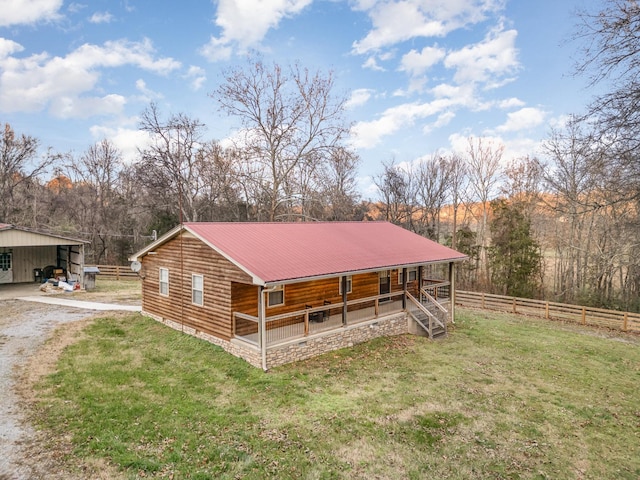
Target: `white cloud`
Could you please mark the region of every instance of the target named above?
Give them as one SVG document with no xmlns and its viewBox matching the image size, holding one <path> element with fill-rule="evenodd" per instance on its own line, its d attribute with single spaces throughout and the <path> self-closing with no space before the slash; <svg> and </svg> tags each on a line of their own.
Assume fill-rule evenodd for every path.
<svg viewBox="0 0 640 480">
<path fill-rule="evenodd" d="M 385 71 L 384 67 L 380 66 L 377 62 L 377 60 L 375 56 L 370 56 L 362 65 L 363 68 L 368 69 L 375 71 Z"/>
<path fill-rule="evenodd" d="M 493 86 L 499 85 L 496 79 L 501 78 L 505 75 L 511 75 L 518 69 L 520 65 L 517 59 L 517 50 L 514 46 L 518 31 L 512 30 L 503 31 L 498 29 L 489 33 L 482 42 L 468 46 L 456 51 L 449 53 L 444 61 L 446 67 L 455 69 L 454 79 L 458 84 L 471 83 L 489 83 Z"/>
<path fill-rule="evenodd" d="M 441 61 L 445 57 L 446 53 L 444 49 L 436 47 L 424 47 L 421 52 L 414 50 L 410 51 L 402 57 L 400 70 L 406 71 L 413 76 L 422 74 L 434 65 Z"/>
<path fill-rule="evenodd" d="M 142 79 L 138 79 L 135 84 L 136 88 L 142 95 L 141 101 L 145 103 L 148 103 L 153 100 L 163 98 L 164 96 L 162 93 L 154 91 L 147 86 L 146 82 Z"/>
<path fill-rule="evenodd" d="M 121 40 L 106 42 L 103 46 L 84 44 L 64 57 L 51 57 L 45 52 L 22 58 L 13 57 L 9 55 L 0 56 L 0 112 L 34 112 L 50 108 L 53 114 L 62 117 L 112 114 L 121 109 L 125 102 L 124 97 L 116 94 L 96 94 L 99 89 L 99 81 L 102 69 L 129 66 L 133 66 L 159 74 L 165 74 L 179 67 L 180 63 L 168 57 L 156 58 L 151 41 L 135 42 Z M 9 44 L 9 51 L 14 52 L 19 50 L 19 44 Z"/>
<path fill-rule="evenodd" d="M 507 109 L 519 107 L 523 107 L 525 104 L 525 102 L 517 98 L 513 97 L 512 98 L 506 99 L 498 102 L 498 107 L 502 109 Z"/>
<path fill-rule="evenodd" d="M 0 38 L 0 60 L 5 58 L 14 53 L 20 52 L 24 50 L 24 47 L 16 42 L 5 38 Z"/>
<path fill-rule="evenodd" d="M 455 133 L 449 136 L 449 140 L 452 151 L 462 155 L 467 154 L 469 147 L 469 138 L 473 137 L 477 139 L 481 138 L 485 146 L 492 145 L 497 148 L 501 146 L 504 146 L 501 162 L 503 166 L 514 160 L 528 156 L 535 155 L 540 151 L 541 141 L 523 137 L 525 138 L 506 139 L 500 136 L 488 135 L 473 135 L 466 133 Z"/>
<path fill-rule="evenodd" d="M 138 149 L 143 149 L 151 145 L 151 139 L 148 133 L 135 128 L 128 127 L 128 125 L 134 125 L 138 122 L 136 118 L 122 120 L 123 126 L 95 125 L 90 128 L 90 132 L 95 141 L 99 141 L 106 139 L 112 142 L 121 153 L 125 162 L 129 164 L 134 162 L 139 158 Z"/>
<path fill-rule="evenodd" d="M 352 109 L 363 105 L 367 103 L 372 96 L 374 92 L 372 89 L 361 88 L 352 91 L 351 96 L 345 104 L 345 108 Z"/>
<path fill-rule="evenodd" d="M 504 124 L 497 127 L 497 131 L 504 132 L 520 131 L 530 129 L 541 125 L 545 120 L 546 112 L 537 108 L 531 107 L 526 107 L 514 112 L 507 113 L 507 120 Z"/>
<path fill-rule="evenodd" d="M 88 7 L 86 4 L 84 4 L 72 2 L 72 4 L 71 2 L 67 8 L 67 10 L 71 13 L 76 13 L 80 12 Z"/>
<path fill-rule="evenodd" d="M 277 27 L 281 20 L 295 15 L 299 13 L 313 1 L 311 0 L 245 0 L 240 2 L 236 0 L 219 0 L 215 23 L 221 30 L 221 35 L 217 37 L 212 36 L 210 40 L 200 51 L 209 61 L 216 61 L 230 58 L 234 47 L 238 47 L 240 51 L 244 51 L 260 42 L 271 28 Z"/>
<path fill-rule="evenodd" d="M 89 18 L 89 22 L 94 24 L 109 23 L 114 19 L 114 16 L 108 12 L 96 12 Z"/>
<path fill-rule="evenodd" d="M 57 20 L 61 17 L 59 11 L 63 4 L 63 0 L 6 0 L 2 2 L 0 17 L 0 27 L 23 24 L 34 24 L 40 22 Z"/>
<path fill-rule="evenodd" d="M 450 108 L 455 107 L 458 101 L 454 99 L 436 99 L 431 102 L 423 103 L 409 103 L 396 106 L 388 109 L 384 112 L 379 119 L 367 122 L 358 122 L 352 127 L 351 134 L 351 142 L 354 147 L 366 149 L 375 147 L 381 142 L 381 138 L 385 136 L 391 135 L 403 128 L 413 126 L 417 120 L 440 114 Z"/>
<path fill-rule="evenodd" d="M 436 121 L 433 125 L 434 128 L 439 128 L 448 125 L 451 121 L 456 116 L 454 112 L 450 111 L 447 111 L 438 116 L 437 120 Z"/>
<path fill-rule="evenodd" d="M 205 70 L 200 67 L 191 65 L 189 68 L 187 74 L 183 77 L 190 80 L 190 85 L 192 90 L 197 91 L 201 89 L 204 83 L 207 79 Z"/>
<path fill-rule="evenodd" d="M 367 12 L 373 25 L 373 29 L 361 41 L 353 42 L 353 53 L 362 54 L 373 51 L 418 37 L 442 37 L 454 30 L 483 21 L 489 13 L 499 11 L 504 8 L 504 0 L 388 0 L 384 1 L 360 1 L 354 8 Z"/>
<path fill-rule="evenodd" d="M 49 109 L 53 116 L 61 118 L 87 118 L 98 115 L 115 115 L 120 113 L 123 109 L 126 102 L 125 97 L 115 94 L 111 94 L 101 97 L 85 97 L 63 96 L 57 97 L 52 100 Z"/>
</svg>

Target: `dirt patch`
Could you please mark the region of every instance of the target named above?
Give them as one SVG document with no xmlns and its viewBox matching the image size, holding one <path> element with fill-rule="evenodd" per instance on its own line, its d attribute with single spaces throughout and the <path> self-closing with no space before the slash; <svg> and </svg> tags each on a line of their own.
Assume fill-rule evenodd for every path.
<svg viewBox="0 0 640 480">
<path fill-rule="evenodd" d="M 57 359 L 64 348 L 81 338 L 83 329 L 95 319 L 95 312 L 77 309 L 37 304 L 15 300 L 0 301 L 0 379 L 0 427 L 0 480 L 47 479 L 102 479 L 123 478 L 114 468 L 99 462 L 93 463 L 74 458 L 71 454 L 71 444 L 68 438 L 35 429 L 30 421 L 36 418 L 37 393 L 32 387 L 41 377 L 54 371 Z"/>
</svg>

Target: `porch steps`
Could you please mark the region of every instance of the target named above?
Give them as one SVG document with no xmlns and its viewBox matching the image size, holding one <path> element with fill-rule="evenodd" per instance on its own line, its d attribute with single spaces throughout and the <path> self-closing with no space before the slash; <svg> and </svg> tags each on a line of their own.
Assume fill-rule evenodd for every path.
<svg viewBox="0 0 640 480">
<path fill-rule="evenodd" d="M 411 314 L 416 321 L 428 332 L 427 326 L 429 322 L 429 317 L 423 312 L 420 311 L 416 312 L 412 312 Z M 430 338 L 434 339 L 446 337 L 447 333 L 446 330 L 439 325 L 434 325 L 432 328 L 432 332 Z"/>
</svg>

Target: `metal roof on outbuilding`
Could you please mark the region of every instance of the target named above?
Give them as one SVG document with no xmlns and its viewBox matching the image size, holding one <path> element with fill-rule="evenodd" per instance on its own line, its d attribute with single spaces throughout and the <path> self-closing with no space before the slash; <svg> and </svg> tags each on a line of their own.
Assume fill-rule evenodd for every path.
<svg viewBox="0 0 640 480">
<path fill-rule="evenodd" d="M 80 239 L 63 236 L 9 224 L 0 223 L 0 247 L 36 246 L 59 245 L 78 245 L 87 244 L 91 242 Z"/>
<path fill-rule="evenodd" d="M 312 278 L 386 269 L 396 267 L 466 260 L 466 255 L 387 222 L 311 222 L 277 223 L 184 223 L 183 228 L 194 235 L 254 278 L 254 283 L 269 284 Z M 130 258 L 136 260 L 180 233 L 182 228 L 178 227 Z"/>
</svg>

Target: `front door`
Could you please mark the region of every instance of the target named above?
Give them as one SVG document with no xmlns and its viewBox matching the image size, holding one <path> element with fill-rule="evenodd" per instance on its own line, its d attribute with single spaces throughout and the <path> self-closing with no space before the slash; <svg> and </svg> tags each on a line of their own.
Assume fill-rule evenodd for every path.
<svg viewBox="0 0 640 480">
<path fill-rule="evenodd" d="M 390 279 L 390 270 L 387 270 L 379 272 L 379 295 L 390 294 L 390 288 L 391 284 Z M 384 297 L 379 299 L 380 302 L 389 301 L 391 297 Z"/>
<path fill-rule="evenodd" d="M 12 266 L 12 253 L 4 252 L 6 253 L 0 253 L 0 284 L 13 283 Z"/>
</svg>

